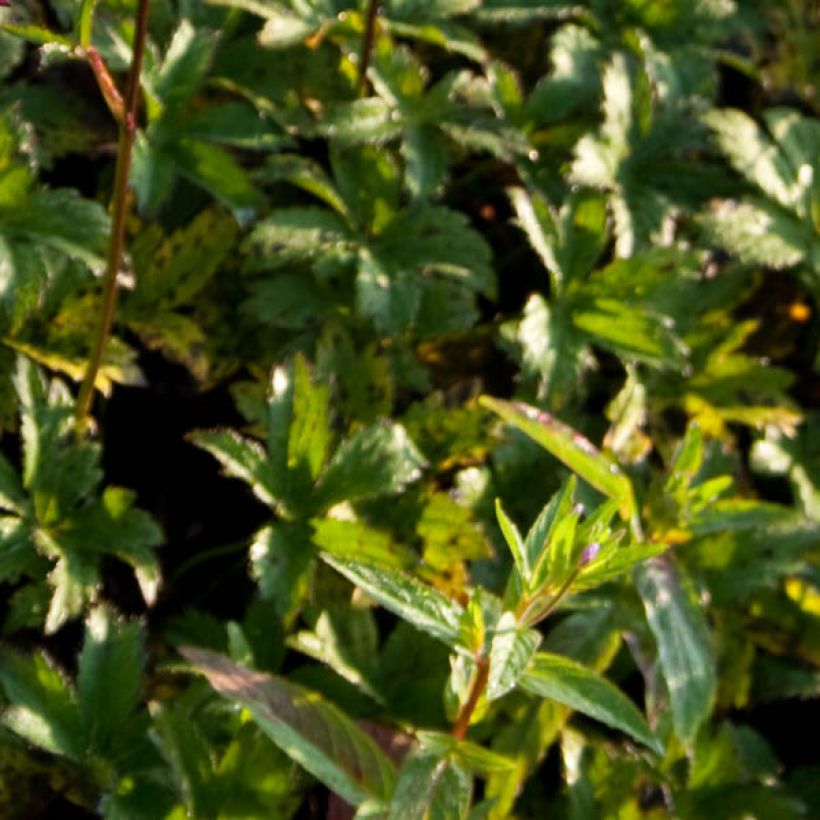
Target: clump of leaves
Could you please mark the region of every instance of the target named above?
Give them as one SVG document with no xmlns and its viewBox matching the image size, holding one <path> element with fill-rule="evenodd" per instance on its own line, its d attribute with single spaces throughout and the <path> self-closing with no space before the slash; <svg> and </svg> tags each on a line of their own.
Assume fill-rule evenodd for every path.
<svg viewBox="0 0 820 820">
<path fill-rule="evenodd" d="M 21 474 L 4 456 L 0 462 L 2 473 L 2 575 L 4 582 L 23 582 L 13 597 L 7 628 L 44 624 L 46 633 L 54 632 L 70 618 L 78 616 L 97 595 L 101 587 L 100 563 L 106 554 L 132 565 L 146 602 L 154 602 L 160 580 L 159 566 L 153 549 L 162 541 L 161 531 L 150 515 L 134 506 L 134 493 L 121 487 L 101 487 L 100 448 L 95 443 L 75 439 L 73 427 L 73 403 L 65 385 L 56 380 L 46 383 L 29 360 L 19 357 L 14 383 L 19 397 L 23 452 Z"/>
</svg>

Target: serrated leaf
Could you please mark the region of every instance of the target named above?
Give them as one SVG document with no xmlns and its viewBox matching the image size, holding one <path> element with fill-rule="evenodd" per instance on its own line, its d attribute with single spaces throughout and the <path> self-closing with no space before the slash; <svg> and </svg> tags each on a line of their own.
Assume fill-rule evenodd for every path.
<svg viewBox="0 0 820 820">
<path fill-rule="evenodd" d="M 416 532 L 423 541 L 423 558 L 429 565 L 438 570 L 446 572 L 460 565 L 465 561 L 491 557 L 492 553 L 482 531 L 474 520 L 470 510 L 458 503 L 445 493 L 435 493 L 425 506 L 416 527 Z"/>
<path fill-rule="evenodd" d="M 385 227 L 372 246 L 373 253 L 384 261 L 384 266 L 397 270 L 431 270 L 455 279 L 467 286 L 492 298 L 496 290 L 495 278 L 491 263 L 491 251 L 483 237 L 472 228 L 464 215 L 448 208 L 430 206 L 423 208 L 412 208 L 400 213 Z"/>
<path fill-rule="evenodd" d="M 369 527 L 364 522 L 321 518 L 313 521 L 313 541 L 317 548 L 340 558 L 345 558 L 391 567 L 402 568 L 412 565 L 416 559 L 416 553 L 396 543 L 389 533 Z"/>
<path fill-rule="evenodd" d="M 294 760 L 352 805 L 357 805 L 369 798 L 386 801 L 393 790 L 396 774 L 393 765 L 372 739 L 339 709 L 316 693 L 283 678 L 254 672 L 235 665 L 222 655 L 204 650 L 184 648 L 179 651 L 196 670 L 205 676 L 216 691 L 225 698 L 248 709 L 260 729 Z"/>
<path fill-rule="evenodd" d="M 755 184 L 769 196 L 785 208 L 793 209 L 800 192 L 796 184 L 795 170 L 768 137 L 748 115 L 737 109 L 714 109 L 704 114 L 702 119 L 714 132 L 720 148 L 728 157 L 735 170 Z"/>
<path fill-rule="evenodd" d="M 461 606 L 437 590 L 417 580 L 413 576 L 398 570 L 322 554 L 323 560 L 385 607 L 412 625 L 451 646 L 458 644 L 460 620 L 463 612 Z"/>
<path fill-rule="evenodd" d="M 541 635 L 536 630 L 519 628 L 514 613 L 505 611 L 495 628 L 490 648 L 490 668 L 486 693 L 488 700 L 493 700 L 503 696 L 515 688 L 541 641 Z"/>
<path fill-rule="evenodd" d="M 761 264 L 778 269 L 788 268 L 800 263 L 808 255 L 808 235 L 802 224 L 792 215 L 775 205 L 759 198 L 752 198 L 742 202 L 724 201 L 717 204 L 702 217 L 702 223 L 715 240 L 737 256 L 741 261 Z"/>
<path fill-rule="evenodd" d="M 716 675 L 709 644 L 709 632 L 702 609 L 694 603 L 680 584 L 677 575 L 669 563 L 656 558 L 639 566 L 636 571 L 636 586 L 644 604 L 648 622 L 657 643 L 660 666 L 669 692 L 675 731 L 684 742 L 691 744 L 699 727 L 711 711 L 716 689 Z"/>
<path fill-rule="evenodd" d="M 71 688 L 61 675 L 48 661 L 44 655 L 38 652 L 26 657 L 16 652 L 6 650 L 0 660 L 0 678 L 11 706 L 5 713 L 4 722 L 8 727 L 28 741 L 50 752 L 79 759 L 84 749 L 85 743 L 82 720 Z"/>
<path fill-rule="evenodd" d="M 189 437 L 194 444 L 206 450 L 219 461 L 228 476 L 242 480 L 250 485 L 254 492 L 262 501 L 270 506 L 275 507 L 278 501 L 274 483 L 271 474 L 271 468 L 264 451 L 259 443 L 230 430 L 201 431 L 193 431 Z"/>
<path fill-rule="evenodd" d="M 349 102 L 343 102 L 330 106 L 324 115 L 318 127 L 319 132 L 341 146 L 383 142 L 391 139 L 401 132 L 401 126 L 392 116 L 393 110 L 387 102 L 377 97 L 370 97 Z"/>
<path fill-rule="evenodd" d="M 471 778 L 458 767 L 446 759 L 424 750 L 411 753 L 400 770 L 388 815 L 388 820 L 459 820 L 466 818 L 471 796 Z"/>
<path fill-rule="evenodd" d="M 288 435 L 287 468 L 289 475 L 289 495 L 299 492 L 305 495 L 309 492 L 312 481 L 316 479 L 324 463 L 330 442 L 329 387 L 313 380 L 307 361 L 302 355 L 296 355 L 293 366 L 293 393 L 291 419 Z"/>
<path fill-rule="evenodd" d="M 93 609 L 87 619 L 84 643 L 78 659 L 77 692 L 78 705 L 88 732 L 89 744 L 96 752 L 104 754 L 137 703 L 143 663 L 140 628 L 138 623 L 119 620 L 110 609 L 103 606 Z"/>
<path fill-rule="evenodd" d="M 316 486 L 314 500 L 322 509 L 344 500 L 357 500 L 399 492 L 408 484 L 418 479 L 426 462 L 401 425 L 393 423 L 381 422 L 354 433 L 340 444 Z"/>
<path fill-rule="evenodd" d="M 482 395 L 480 403 L 497 414 L 505 421 L 528 435 L 596 489 L 619 502 L 621 516 L 629 521 L 637 512 L 631 482 L 618 466 L 577 432 L 548 413 L 522 403 L 515 403 Z"/>
<path fill-rule="evenodd" d="M 346 224 L 338 215 L 325 209 L 309 208 L 289 208 L 276 211 L 271 217 L 257 222 L 248 239 L 246 250 L 248 255 L 247 268 L 252 271 L 272 270 L 300 261 L 312 261 L 331 249 L 343 247 L 349 240 Z"/>
<path fill-rule="evenodd" d="M 199 139 L 183 138 L 169 147 L 169 151 L 180 173 L 210 193 L 234 212 L 238 218 L 245 219 L 254 212 L 255 207 L 260 204 L 260 196 L 243 167 L 224 149 Z"/>
<path fill-rule="evenodd" d="M 185 107 L 203 80 L 209 66 L 216 41 L 214 33 L 204 29 L 196 29 L 188 19 L 183 18 L 173 35 L 164 59 L 151 84 L 153 91 L 169 114 L 176 115 Z"/>
<path fill-rule="evenodd" d="M 662 753 L 662 746 L 647 725 L 644 718 L 632 702 L 615 686 L 586 667 L 566 657 L 549 653 L 536 653 L 528 670 L 519 681 L 521 687 L 537 695 L 554 700 L 628 734 L 657 752 Z"/>
<path fill-rule="evenodd" d="M 259 585 L 263 598 L 272 601 L 278 615 L 284 619 L 290 618 L 297 610 L 308 590 L 315 551 L 309 529 L 303 525 L 280 522 L 275 525 L 262 529 L 255 535 L 250 548 L 251 573 Z"/>
</svg>

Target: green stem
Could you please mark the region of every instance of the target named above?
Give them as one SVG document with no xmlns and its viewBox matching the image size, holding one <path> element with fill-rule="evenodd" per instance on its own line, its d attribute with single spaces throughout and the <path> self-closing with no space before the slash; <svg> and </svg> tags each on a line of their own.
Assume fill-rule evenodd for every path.
<svg viewBox="0 0 820 820">
<path fill-rule="evenodd" d="M 564 597 L 579 574 L 581 568 L 579 565 L 564 582 L 551 599 L 547 603 L 541 595 L 534 600 L 524 602 L 523 611 L 516 613 L 517 619 L 523 628 L 531 628 L 544 619 L 551 613 Z"/>
<path fill-rule="evenodd" d="M 138 0 L 131 66 L 128 73 L 123 120 L 119 125 L 119 136 L 114 185 L 111 200 L 111 226 L 102 295 L 103 304 L 98 328 L 89 357 L 88 364 L 76 403 L 75 420 L 78 431 L 83 430 L 89 412 L 95 384 L 110 334 L 116 307 L 117 287 L 117 276 L 123 255 L 125 228 L 129 210 L 128 181 L 136 132 L 137 110 L 139 100 L 140 76 L 146 41 L 150 0 Z"/>
<path fill-rule="evenodd" d="M 380 5 L 380 0 L 369 0 L 368 4 L 365 28 L 363 35 L 358 68 L 358 86 L 360 95 L 364 97 L 367 87 L 367 73 L 374 44 L 376 24 Z"/>
</svg>

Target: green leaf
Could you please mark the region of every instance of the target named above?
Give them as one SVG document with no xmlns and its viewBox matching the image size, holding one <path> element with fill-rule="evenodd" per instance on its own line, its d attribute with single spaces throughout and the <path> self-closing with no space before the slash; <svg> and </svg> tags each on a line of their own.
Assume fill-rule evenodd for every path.
<svg viewBox="0 0 820 820">
<path fill-rule="evenodd" d="M 203 816 L 208 814 L 213 802 L 212 795 L 215 783 L 212 758 L 205 738 L 188 710 L 180 701 L 163 704 L 154 702 L 150 706 L 152 722 L 149 736 L 166 761 L 172 774 L 172 779 L 190 816 Z"/>
<path fill-rule="evenodd" d="M 418 479 L 426 462 L 401 425 L 393 423 L 382 422 L 360 430 L 344 440 L 337 449 L 316 486 L 315 502 L 323 509 L 345 500 L 357 500 L 399 492 L 408 484 Z"/>
<path fill-rule="evenodd" d="M 388 533 L 374 529 L 359 521 L 336 520 L 330 517 L 313 520 L 313 542 L 317 548 L 340 558 L 346 558 L 400 568 L 412 565 L 416 559 L 416 553 L 397 544 Z"/>
<path fill-rule="evenodd" d="M 459 638 L 459 624 L 463 611 L 459 605 L 437 590 L 398 570 L 322 554 L 323 560 L 385 607 L 412 625 L 451 646 L 456 646 Z"/>
<path fill-rule="evenodd" d="M 349 803 L 356 806 L 369 798 L 385 801 L 392 795 L 396 774 L 393 765 L 371 738 L 340 710 L 316 693 L 282 678 L 251 671 L 235 665 L 222 655 L 204 650 L 185 648 L 180 652 L 197 671 L 204 675 L 216 691 L 227 699 L 248 709 L 260 729 L 287 754 Z"/>
<path fill-rule="evenodd" d="M 308 591 L 315 553 L 310 530 L 304 525 L 280 522 L 260 530 L 254 537 L 250 549 L 251 573 L 258 583 L 263 597 L 272 601 L 278 615 L 286 619 L 293 615 Z"/>
<path fill-rule="evenodd" d="M 392 117 L 393 110 L 387 102 L 376 96 L 347 102 L 337 103 L 329 107 L 319 126 L 319 131 L 339 145 L 345 146 L 388 141 L 401 132 L 401 126 Z"/>
<path fill-rule="evenodd" d="M 214 33 L 204 29 L 197 30 L 188 19 L 183 18 L 174 33 L 164 59 L 151 83 L 152 89 L 165 109 L 165 113 L 172 116 L 178 115 L 188 103 L 204 78 L 209 66 L 216 41 Z"/>
<path fill-rule="evenodd" d="M 306 496 L 324 464 L 330 440 L 329 395 L 329 386 L 314 382 L 306 359 L 300 355 L 296 355 L 293 367 L 293 394 L 290 426 L 288 436 L 287 466 L 288 472 L 289 496 Z"/>
<path fill-rule="evenodd" d="M 554 533 L 559 524 L 571 514 L 577 482 L 574 475 L 571 475 L 559 493 L 554 494 L 541 511 L 527 534 L 524 547 L 529 565 L 533 568 L 542 563 L 547 563 L 550 559 L 548 554 Z"/>
<path fill-rule="evenodd" d="M 469 775 L 451 762 L 425 750 L 411 752 L 401 768 L 387 818 L 391 820 L 460 820 L 467 817 L 473 784 Z"/>
<path fill-rule="evenodd" d="M 410 208 L 398 214 L 385 228 L 372 245 L 373 253 L 382 260 L 385 267 L 395 270 L 430 270 L 455 279 L 466 286 L 493 299 L 496 291 L 495 277 L 491 263 L 491 250 L 482 236 L 472 228 L 464 215 L 447 207 Z"/>
<path fill-rule="evenodd" d="M 68 54 L 74 45 L 71 39 L 52 31 L 48 28 L 32 24 L 21 24 L 7 23 L 2 26 L 3 31 L 21 38 L 36 45 L 41 45 L 56 46 Z"/>
<path fill-rule="evenodd" d="M 38 652 L 27 657 L 12 651 L 5 651 L 0 659 L 0 678 L 10 705 L 2 718 L 6 726 L 29 742 L 52 753 L 65 755 L 76 760 L 80 759 L 85 747 L 85 728 L 71 688 L 57 669 L 53 667 L 42 653 Z"/>
<path fill-rule="evenodd" d="M 90 747 L 98 753 L 104 754 L 137 704 L 143 664 L 142 640 L 138 623 L 119 621 L 110 609 L 100 606 L 91 611 L 87 619 L 84 643 L 78 659 L 77 700 L 88 734 Z"/>
<path fill-rule="evenodd" d="M 246 247 L 247 267 L 252 271 L 277 269 L 298 262 L 307 262 L 315 260 L 331 250 L 344 247 L 349 239 L 346 224 L 337 214 L 321 208 L 309 207 L 280 209 L 270 217 L 256 223 L 248 239 Z"/>
<path fill-rule="evenodd" d="M 447 572 L 465 561 L 492 557 L 492 552 L 482 531 L 475 521 L 469 508 L 458 503 L 445 493 L 435 493 L 425 506 L 416 527 L 416 532 L 422 540 L 424 561 L 437 570 Z"/>
<path fill-rule="evenodd" d="M 738 109 L 714 109 L 704 114 L 702 119 L 714 132 L 719 146 L 729 159 L 736 171 L 753 183 L 784 208 L 793 209 L 801 194 L 796 177 L 797 167 L 792 167 L 788 160 L 749 116 Z"/>
<path fill-rule="evenodd" d="M 480 403 L 497 414 L 505 421 L 528 435 L 593 487 L 609 497 L 618 500 L 622 517 L 627 521 L 636 516 L 636 505 L 630 480 L 616 464 L 570 427 L 549 414 L 522 403 L 515 403 L 482 395 Z"/>
<path fill-rule="evenodd" d="M 171 155 L 178 167 L 179 172 L 203 188 L 228 207 L 239 217 L 246 218 L 260 202 L 260 196 L 243 167 L 228 153 L 223 149 L 198 139 L 185 138 L 180 140 L 171 147 Z"/>
<path fill-rule="evenodd" d="M 14 236 L 23 236 L 81 261 L 94 269 L 102 269 L 105 243 L 109 230 L 109 219 L 103 208 L 98 203 L 82 199 L 75 190 L 65 189 L 35 191 L 22 203 L 18 202 L 12 212 L 4 215 L 2 231 Z"/>
<path fill-rule="evenodd" d="M 562 656 L 549 653 L 537 653 L 520 682 L 521 687 L 537 695 L 554 700 L 624 732 L 660 754 L 664 750 L 647 725 L 644 718 L 632 702 L 611 683 L 583 665 Z"/>
<path fill-rule="evenodd" d="M 531 570 L 528 553 L 525 548 L 523 540 L 517 527 L 509 518 L 503 509 L 500 498 L 495 499 L 495 512 L 498 523 L 525 586 L 529 584 L 531 576 Z"/>
<path fill-rule="evenodd" d="M 709 632 L 702 608 L 693 601 L 689 593 L 682 588 L 676 572 L 667 561 L 655 559 L 638 566 L 636 573 L 636 586 L 643 601 L 648 622 L 657 643 L 660 666 L 668 688 L 675 730 L 678 736 L 686 743 L 692 742 L 699 727 L 711 712 L 716 690 L 716 675 L 709 644 Z"/>
<path fill-rule="evenodd" d="M 274 151 L 293 147 L 293 139 L 280 128 L 275 121 L 242 102 L 226 102 L 193 113 L 185 118 L 181 134 L 188 138 L 220 143 L 242 149 L 261 151 Z"/>
<path fill-rule="evenodd" d="M 217 430 L 213 431 L 195 431 L 190 434 L 191 442 L 207 451 L 219 461 L 228 477 L 241 479 L 250 485 L 256 495 L 265 503 L 272 507 L 276 506 L 278 500 L 269 464 L 264 451 L 258 442 L 242 436 L 231 430 Z"/>
<path fill-rule="evenodd" d="M 737 256 L 741 261 L 761 264 L 778 269 L 793 267 L 805 259 L 809 250 L 808 235 L 804 227 L 795 217 L 776 205 L 760 198 L 752 198 L 743 202 L 721 201 L 702 217 L 702 223 L 715 241 Z"/>
<path fill-rule="evenodd" d="M 495 627 L 490 648 L 490 668 L 486 695 L 489 701 L 503 696 L 515 688 L 541 641 L 541 634 L 535 630 L 520 628 L 513 612 L 505 612 Z"/>
</svg>

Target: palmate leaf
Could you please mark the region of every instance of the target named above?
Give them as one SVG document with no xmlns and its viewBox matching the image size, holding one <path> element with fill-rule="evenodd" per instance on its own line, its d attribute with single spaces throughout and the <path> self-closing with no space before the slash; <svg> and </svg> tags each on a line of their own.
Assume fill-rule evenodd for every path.
<svg viewBox="0 0 820 820">
<path fill-rule="evenodd" d="M 437 590 L 417 580 L 409 574 L 394 569 L 342 558 L 322 553 L 322 559 L 351 582 L 392 612 L 412 625 L 451 646 L 458 645 L 460 629 L 460 622 L 463 612 L 461 606 Z"/>
<path fill-rule="evenodd" d="M 675 731 L 684 742 L 691 744 L 699 727 L 710 713 L 716 692 L 716 675 L 709 644 L 709 632 L 702 609 L 692 601 L 688 592 L 681 587 L 678 576 L 669 563 L 660 558 L 639 565 L 636 572 L 636 585 L 644 604 L 648 622 L 657 643 L 659 662 L 669 693 Z"/>
<path fill-rule="evenodd" d="M 434 271 L 456 279 L 468 287 L 492 298 L 495 293 L 495 279 L 491 264 L 491 250 L 483 237 L 471 227 L 465 215 L 451 209 L 440 207 L 427 207 L 423 209 L 409 209 L 398 214 L 381 232 L 372 246 L 373 253 L 385 260 L 385 264 L 394 269 L 412 269 L 422 271 Z"/>
<path fill-rule="evenodd" d="M 520 680 L 520 686 L 527 691 L 554 700 L 624 732 L 660 754 L 664 749 L 646 724 L 645 720 L 633 703 L 624 694 L 608 681 L 586 667 L 566 657 L 549 653 L 536 653 L 527 671 Z"/>
<path fill-rule="evenodd" d="M 204 675 L 218 693 L 229 700 L 249 710 L 254 720 L 263 732 L 286 753 L 348 802 L 355 806 L 368 799 L 388 801 L 393 791 L 396 775 L 394 766 L 372 739 L 339 709 L 316 693 L 283 678 L 254 672 L 235 665 L 222 655 L 204 650 L 182 648 L 181 653 L 196 671 Z"/>
<path fill-rule="evenodd" d="M 397 492 L 418 478 L 426 462 L 401 425 L 392 423 L 382 422 L 363 429 L 353 434 L 339 445 L 318 482 L 315 491 L 315 503 L 323 509 L 343 500 L 358 500 Z"/>
</svg>

